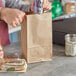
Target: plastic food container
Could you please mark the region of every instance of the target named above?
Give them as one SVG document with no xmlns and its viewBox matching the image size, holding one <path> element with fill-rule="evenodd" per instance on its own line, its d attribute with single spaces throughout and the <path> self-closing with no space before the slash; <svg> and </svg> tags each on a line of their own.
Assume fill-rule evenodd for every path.
<svg viewBox="0 0 76 76">
<path fill-rule="evenodd" d="M 69 34 L 65 35 L 65 54 L 68 56 L 76 56 L 76 34 Z"/>
<path fill-rule="evenodd" d="M 26 61 L 23 59 L 4 59 L 0 61 L 0 72 L 26 72 L 27 66 Z"/>
</svg>

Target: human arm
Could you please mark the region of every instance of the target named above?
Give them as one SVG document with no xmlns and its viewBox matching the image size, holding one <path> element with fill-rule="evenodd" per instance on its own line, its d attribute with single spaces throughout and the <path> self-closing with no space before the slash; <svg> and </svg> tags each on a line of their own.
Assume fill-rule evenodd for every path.
<svg viewBox="0 0 76 76">
<path fill-rule="evenodd" d="M 21 10 L 25 12 L 29 12 L 30 10 L 30 2 L 28 3 L 21 0 L 5 0 L 5 7 L 12 8 L 16 8 Z"/>
<path fill-rule="evenodd" d="M 8 24 L 14 27 L 18 25 L 22 22 L 23 18 L 26 14 L 23 12 L 17 9 L 6 8 L 2 8 L 0 12 L 0 19 L 3 20 Z"/>
<path fill-rule="evenodd" d="M 8 24 L 14 26 L 14 27 L 18 25 L 22 22 L 23 17 L 24 17 L 25 13 L 17 9 L 15 9 L 16 8 L 18 7 L 19 8 L 17 4 L 17 7 L 16 7 L 16 5 L 14 5 L 15 3 L 11 3 L 11 4 L 9 4 L 10 2 L 15 1 L 15 0 L 5 0 L 5 1 L 8 1 L 6 4 L 8 3 L 8 6 L 6 5 L 7 6 L 7 8 L 2 8 L 0 16 L 1 15 L 1 20 L 4 20 Z M 23 8 L 23 6 L 22 7 L 20 6 L 20 9 L 22 9 L 23 11 L 26 11 L 30 9 L 30 6 L 29 9 L 26 10 L 26 8 L 22 9 Z M 44 3 L 45 4 L 44 7 L 46 8 L 48 4 L 46 4 L 46 2 Z M 19 1 L 19 0 L 16 0 L 16 1 Z M 20 3 L 21 5 L 22 3 Z M 30 5 L 29 3 L 28 5 Z M 48 8 L 46 10 L 48 10 Z M 26 6 L 26 5 L 23 5 Z M 44 1 L 46 1 L 44 0 Z M 23 3 L 24 4 L 24 2 Z M 48 3 L 48 2 L 47 3 Z M 19 4 L 19 3 L 18 3 Z M 14 8 L 14 9 L 13 9 Z"/>
<path fill-rule="evenodd" d="M 33 11 L 34 5 L 34 0 L 32 3 L 28 0 L 27 0 L 28 2 L 28 3 L 24 1 L 20 0 L 5 0 L 6 2 L 6 7 L 13 8 L 17 8 L 21 10 L 26 12 L 30 11 L 31 8 Z M 47 0 L 43 0 L 43 10 L 46 11 L 50 9 L 51 9 L 51 3 Z"/>
</svg>

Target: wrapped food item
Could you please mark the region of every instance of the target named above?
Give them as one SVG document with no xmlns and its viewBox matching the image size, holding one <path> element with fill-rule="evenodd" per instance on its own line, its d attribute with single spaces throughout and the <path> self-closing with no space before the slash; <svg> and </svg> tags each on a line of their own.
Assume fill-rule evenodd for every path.
<svg viewBox="0 0 76 76">
<path fill-rule="evenodd" d="M 69 2 L 65 4 L 65 12 L 66 14 L 75 13 L 76 11 L 76 2 Z"/>
<path fill-rule="evenodd" d="M 61 2 L 63 9 L 63 13 L 67 14 L 76 13 L 76 0 L 61 0 Z"/>
<path fill-rule="evenodd" d="M 4 60 L 5 61 L 1 64 L 3 65 L 0 65 L 0 71 L 3 72 L 26 72 L 27 66 L 26 61 L 23 59 L 8 59 Z"/>
</svg>

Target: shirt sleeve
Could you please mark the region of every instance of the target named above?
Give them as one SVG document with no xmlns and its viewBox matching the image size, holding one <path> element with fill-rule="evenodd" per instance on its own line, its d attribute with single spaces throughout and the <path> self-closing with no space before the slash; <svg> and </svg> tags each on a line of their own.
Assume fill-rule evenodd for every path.
<svg viewBox="0 0 76 76">
<path fill-rule="evenodd" d="M 5 0 L 5 7 L 12 8 L 16 8 L 21 10 L 25 12 L 29 12 L 30 10 L 30 4 L 28 4 L 21 0 Z"/>
</svg>

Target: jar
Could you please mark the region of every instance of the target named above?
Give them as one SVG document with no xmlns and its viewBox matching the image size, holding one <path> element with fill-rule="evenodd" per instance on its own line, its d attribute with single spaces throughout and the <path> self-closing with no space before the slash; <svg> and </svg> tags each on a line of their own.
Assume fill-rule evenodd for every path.
<svg viewBox="0 0 76 76">
<path fill-rule="evenodd" d="M 65 54 L 68 56 L 75 56 L 76 54 L 76 34 L 68 34 L 66 35 L 65 36 Z"/>
</svg>

